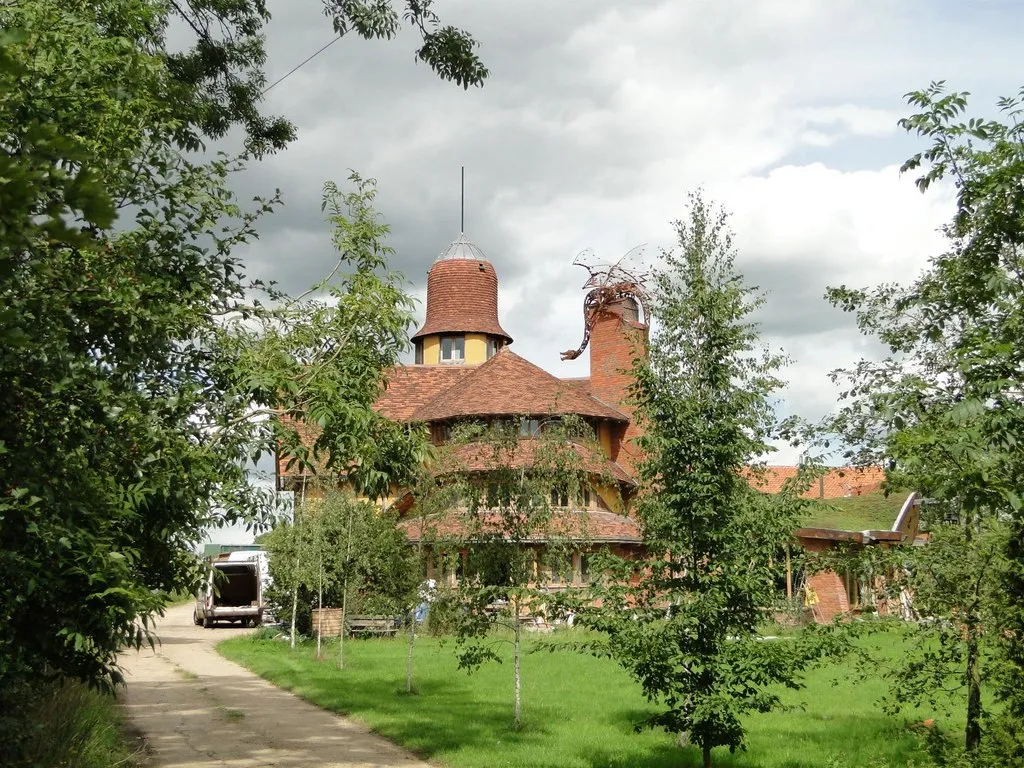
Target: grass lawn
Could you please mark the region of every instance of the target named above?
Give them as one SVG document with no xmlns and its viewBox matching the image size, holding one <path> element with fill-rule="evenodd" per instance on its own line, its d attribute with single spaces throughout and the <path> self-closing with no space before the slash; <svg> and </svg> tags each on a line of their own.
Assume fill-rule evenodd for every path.
<svg viewBox="0 0 1024 768">
<path fill-rule="evenodd" d="M 652 710 L 634 683 L 614 662 L 565 651 L 528 653 L 524 658 L 524 728 L 518 733 L 511 728 L 512 663 L 486 665 L 471 676 L 457 669 L 452 642 L 423 637 L 417 639 L 415 670 L 418 696 L 404 695 L 406 643 L 402 640 L 355 640 L 346 644 L 346 670 L 339 672 L 330 646 L 324 662 L 316 662 L 311 644 L 292 651 L 285 642 L 238 637 L 221 642 L 217 650 L 277 684 L 323 707 L 358 718 L 377 732 L 435 762 L 454 767 L 496 766 L 662 768 L 700 765 L 697 749 L 680 750 L 665 732 L 635 732 L 632 725 Z M 713 752 L 715 766 L 787 768 L 924 765 L 917 737 L 907 727 L 907 719 L 884 716 L 874 705 L 884 690 L 883 675 L 858 683 L 852 666 L 833 665 L 810 673 L 806 690 L 786 694 L 786 702 L 806 708 L 749 717 L 749 752 L 732 755 L 722 748 Z M 903 640 L 895 633 L 872 637 L 870 642 L 886 653 L 898 654 Z"/>
<path fill-rule="evenodd" d="M 815 500 L 815 504 L 809 509 L 805 518 L 800 521 L 800 525 L 806 527 L 856 531 L 869 530 L 890 530 L 908 494 L 904 492 L 893 492 L 887 498 L 881 491 L 872 493 L 844 498 Z"/>
</svg>

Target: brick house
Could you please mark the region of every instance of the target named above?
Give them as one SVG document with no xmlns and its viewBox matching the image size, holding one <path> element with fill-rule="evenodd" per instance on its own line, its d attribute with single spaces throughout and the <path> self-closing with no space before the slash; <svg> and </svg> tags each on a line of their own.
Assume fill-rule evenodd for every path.
<svg viewBox="0 0 1024 768">
<path fill-rule="evenodd" d="M 548 573 L 541 576 L 554 588 L 587 580 L 587 548 L 607 546 L 620 553 L 637 552 L 642 545 L 641 533 L 628 508 L 636 489 L 635 474 L 640 457 L 634 440 L 640 433 L 628 401 L 632 360 L 642 352 L 648 336 L 648 319 L 635 283 L 603 284 L 590 291 L 585 302 L 585 337 L 580 349 L 563 353 L 563 359 L 575 358 L 589 345 L 589 376 L 558 378 L 511 351 L 512 337 L 501 325 L 498 316 L 498 279 L 494 268 L 478 247 L 461 236 L 439 255 L 428 272 L 425 321 L 413 336 L 414 362 L 389 371 L 387 388 L 378 401 L 378 412 L 395 421 L 426 424 L 435 443 L 442 444 L 459 421 L 515 420 L 520 424 L 520 448 L 515 459 L 529 465 L 531 441 L 546 420 L 572 414 L 592 426 L 598 448 L 579 446 L 586 469 L 592 473 L 594 491 L 579 499 L 559 499 L 569 529 L 579 526 L 581 547 L 572 557 L 572 575 Z M 809 582 L 821 605 L 814 616 L 822 621 L 851 608 L 842 579 L 834 574 L 817 574 Z M 822 500 L 849 496 L 852 478 L 858 493 L 877 490 L 882 478 L 879 472 L 856 476 L 837 470 L 823 478 L 819 489 Z M 832 545 L 841 530 L 803 528 L 795 532 L 796 542 L 810 550 Z M 278 490 L 294 489 L 306 476 L 291 474 L 284 456 L 277 457 Z M 766 476 L 764 492 L 776 492 L 796 468 L 774 467 Z M 446 519 L 433 521 L 433 529 L 442 535 L 459 529 L 458 513 L 453 511 Z M 414 543 L 423 535 L 412 516 L 400 523 Z M 484 471 L 468 455 L 464 465 L 471 471 Z M 396 488 L 390 502 L 402 506 L 402 489 Z M 887 532 L 870 531 L 874 539 L 889 541 Z M 454 575 L 429 572 L 428 576 L 454 579 Z"/>
<path fill-rule="evenodd" d="M 861 469 L 845 467 L 830 470 L 803 494 L 804 498 L 817 500 L 821 508 L 811 512 L 805 526 L 794 530 L 794 544 L 809 552 L 823 552 L 839 548 L 890 547 L 920 545 L 923 541 L 919 534 L 920 498 L 918 494 L 885 493 L 884 488 L 885 472 L 877 467 Z M 820 623 L 830 623 L 836 616 L 870 610 L 883 615 L 894 614 L 906 616 L 909 610 L 909 596 L 903 595 L 900 602 L 877 598 L 884 581 L 892 574 L 872 574 L 861 571 L 836 572 L 829 570 L 805 575 L 791 571 L 787 557 L 786 595 L 803 601 L 814 620 Z M 771 467 L 752 485 L 766 493 L 778 493 L 785 481 L 796 474 L 797 467 Z"/>
</svg>

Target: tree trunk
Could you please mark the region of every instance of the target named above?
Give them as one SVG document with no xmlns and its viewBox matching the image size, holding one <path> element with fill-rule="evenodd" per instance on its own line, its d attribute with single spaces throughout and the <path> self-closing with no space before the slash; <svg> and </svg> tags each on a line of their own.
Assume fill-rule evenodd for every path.
<svg viewBox="0 0 1024 768">
<path fill-rule="evenodd" d="M 293 583 L 293 599 L 291 619 L 290 640 L 290 646 L 294 650 L 296 646 L 296 632 L 300 558 L 299 549 L 299 508 L 304 504 L 305 494 L 305 478 L 303 477 L 299 506 L 293 509 L 293 532 L 296 555 L 295 558 L 295 569 Z"/>
<path fill-rule="evenodd" d="M 711 749 L 712 749 L 710 745 L 702 745 L 703 763 L 703 768 L 711 768 L 712 764 L 711 757 Z"/>
<path fill-rule="evenodd" d="M 970 626 L 968 630 L 968 635 L 966 647 L 967 655 L 967 711 L 965 735 L 965 746 L 967 753 L 976 754 L 981 742 L 981 718 L 982 712 L 981 689 L 980 653 L 976 627 Z"/>
<path fill-rule="evenodd" d="M 982 713 L 981 690 L 981 663 L 979 643 L 980 626 L 973 607 L 967 611 L 965 624 L 966 644 L 967 707 L 965 733 L 965 748 L 969 755 L 976 755 L 981 742 L 981 719 Z M 965 509 L 965 539 L 969 546 L 975 537 L 976 516 Z M 980 584 L 980 578 L 976 583 Z"/>
<path fill-rule="evenodd" d="M 407 654 L 406 675 L 406 693 L 410 695 L 413 693 L 413 660 L 416 624 L 415 609 L 409 612 L 409 633 Z"/>
<path fill-rule="evenodd" d="M 296 628 L 297 614 L 298 592 L 297 578 L 293 591 L 293 600 L 291 620 L 290 645 L 293 650 L 296 648 Z M 298 569 L 298 563 L 296 563 L 296 573 Z"/>
<path fill-rule="evenodd" d="M 416 617 L 419 595 L 418 591 L 412 602 L 412 608 L 410 612 L 409 635 L 409 640 L 407 652 L 407 694 L 413 694 L 413 665 L 415 638 L 417 623 Z M 420 535 L 417 547 L 417 567 L 423 566 L 424 558 L 424 546 L 423 541 L 426 522 L 425 509 L 419 504 L 420 518 Z"/>
<path fill-rule="evenodd" d="M 513 615 L 514 629 L 514 726 L 516 730 L 520 729 L 522 724 L 521 715 L 521 677 L 520 654 L 521 626 L 519 619 L 519 602 L 517 597 L 514 603 L 514 611 Z"/>
<path fill-rule="evenodd" d="M 343 582 L 343 590 L 340 625 L 338 664 L 338 670 L 344 669 L 344 652 L 345 630 L 347 611 L 347 603 L 349 579 L 349 572 L 351 568 L 351 555 L 352 521 L 353 512 L 350 507 L 349 514 L 346 547 L 346 551 L 345 568 Z"/>
<path fill-rule="evenodd" d="M 323 596 L 323 578 L 324 574 L 323 567 L 323 558 L 321 553 L 319 564 L 318 604 L 317 648 L 316 657 L 320 661 L 322 654 L 322 640 Z"/>
</svg>

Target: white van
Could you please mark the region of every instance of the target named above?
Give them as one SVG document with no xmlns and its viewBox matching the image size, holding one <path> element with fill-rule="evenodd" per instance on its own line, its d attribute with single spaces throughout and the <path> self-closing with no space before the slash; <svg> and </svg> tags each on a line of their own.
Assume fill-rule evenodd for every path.
<svg viewBox="0 0 1024 768">
<path fill-rule="evenodd" d="M 238 551 L 218 555 L 211 564 L 212 569 L 207 582 L 197 596 L 194 612 L 194 623 L 210 629 L 218 621 L 240 622 L 242 626 L 257 626 L 262 623 L 264 614 L 263 594 L 266 566 L 266 553 L 261 551 Z"/>
</svg>

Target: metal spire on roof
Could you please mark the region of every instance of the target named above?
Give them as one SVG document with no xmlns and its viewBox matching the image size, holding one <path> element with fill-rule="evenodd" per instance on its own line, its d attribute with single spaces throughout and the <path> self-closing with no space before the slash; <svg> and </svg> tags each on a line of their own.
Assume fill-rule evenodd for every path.
<svg viewBox="0 0 1024 768">
<path fill-rule="evenodd" d="M 462 259 L 476 261 L 487 261 L 487 257 L 479 247 L 466 238 L 464 226 L 465 216 L 465 167 L 461 165 L 461 190 L 460 213 L 460 236 L 447 246 L 437 257 L 436 261 Z"/>
</svg>

